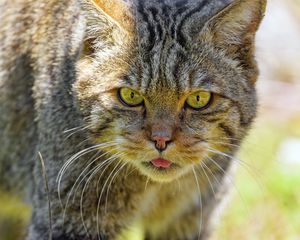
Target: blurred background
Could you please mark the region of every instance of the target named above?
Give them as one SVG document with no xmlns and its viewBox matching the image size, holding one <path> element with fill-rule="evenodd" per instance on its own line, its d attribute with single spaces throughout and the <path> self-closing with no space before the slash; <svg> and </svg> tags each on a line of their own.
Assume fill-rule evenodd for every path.
<svg viewBox="0 0 300 240">
<path fill-rule="evenodd" d="M 257 57 L 261 71 L 261 75 L 257 85 L 260 105 L 258 117 L 255 124 L 238 157 L 248 163 L 240 166 L 230 202 L 222 221 L 219 229 L 212 240 L 300 240 L 300 0 L 269 0 L 265 19 L 257 36 Z"/>
<path fill-rule="evenodd" d="M 213 237 L 213 240 L 300 240 L 300 0 L 269 0 L 266 16 L 257 37 L 257 57 L 261 71 L 261 76 L 257 84 L 260 101 L 259 113 L 254 127 L 237 157 L 247 163 L 241 164 L 235 181 L 232 193 L 229 203 L 218 229 Z M 24 230 L 30 215 L 30 208 L 0 190 L 0 240 L 16 240 L 23 239 Z"/>
</svg>

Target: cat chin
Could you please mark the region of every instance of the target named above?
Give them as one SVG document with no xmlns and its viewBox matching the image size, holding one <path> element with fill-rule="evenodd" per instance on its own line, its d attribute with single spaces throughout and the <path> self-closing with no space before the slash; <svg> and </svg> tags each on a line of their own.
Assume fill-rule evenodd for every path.
<svg viewBox="0 0 300 240">
<path fill-rule="evenodd" d="M 153 181 L 161 183 L 169 183 L 178 179 L 190 171 L 192 169 L 189 167 L 184 167 L 176 165 L 174 165 L 167 169 L 154 167 L 151 163 L 145 162 L 143 162 L 138 168 L 142 174 L 149 178 Z"/>
</svg>

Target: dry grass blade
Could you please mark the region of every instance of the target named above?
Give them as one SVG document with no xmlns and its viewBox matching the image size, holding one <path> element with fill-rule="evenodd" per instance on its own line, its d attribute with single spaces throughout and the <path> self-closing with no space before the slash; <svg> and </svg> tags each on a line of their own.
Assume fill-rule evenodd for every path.
<svg viewBox="0 0 300 240">
<path fill-rule="evenodd" d="M 46 195 L 47 193 L 48 203 L 48 207 L 49 225 L 49 240 L 52 240 L 52 220 L 51 203 L 50 194 L 49 190 L 48 177 L 47 177 L 45 165 L 44 160 L 40 152 L 38 152 L 38 153 L 42 168 L 42 175 L 44 180 Z"/>
</svg>

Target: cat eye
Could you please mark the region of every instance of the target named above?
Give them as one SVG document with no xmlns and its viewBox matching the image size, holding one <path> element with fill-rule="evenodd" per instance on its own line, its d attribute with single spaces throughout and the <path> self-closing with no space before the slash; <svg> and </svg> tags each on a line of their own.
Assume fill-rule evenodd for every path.
<svg viewBox="0 0 300 240">
<path fill-rule="evenodd" d="M 209 106 L 212 101 L 213 94 L 209 92 L 203 91 L 198 91 L 194 93 L 193 93 L 189 96 L 188 97 L 186 101 L 186 106 L 192 109 L 197 110 L 203 110 Z"/>
<path fill-rule="evenodd" d="M 131 107 L 136 107 L 142 105 L 144 101 L 143 97 L 136 91 L 130 88 L 123 87 L 125 88 L 119 88 L 118 94 L 120 101 L 125 105 Z"/>
</svg>

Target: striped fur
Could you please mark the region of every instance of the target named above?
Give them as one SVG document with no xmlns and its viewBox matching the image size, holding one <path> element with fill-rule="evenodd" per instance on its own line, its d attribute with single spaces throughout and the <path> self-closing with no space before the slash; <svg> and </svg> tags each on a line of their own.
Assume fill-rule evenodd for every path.
<svg viewBox="0 0 300 240">
<path fill-rule="evenodd" d="M 31 160 L 40 152 L 45 160 L 49 182 L 53 220 L 52 231 L 53 239 L 130 239 L 130 228 L 138 228 L 143 239 L 157 240 L 174 239 L 208 239 L 215 221 L 214 213 L 229 190 L 227 180 L 237 162 L 233 156 L 247 133 L 256 115 L 257 103 L 255 85 L 258 75 L 254 54 L 255 44 L 255 34 L 263 17 L 266 0 L 132 0 L 28 1 L 16 0 L 0 3 L 0 9 L 8 9 L 9 13 L 2 15 L 6 25 L 0 24 L 0 131 L 4 133 L 1 137 L 0 161 L 3 180 L 11 186 L 20 185 L 22 177 L 27 180 L 22 183 L 33 186 L 33 215 L 26 240 L 46 239 L 48 226 L 47 201 L 38 163 Z M 188 95 L 198 90 L 213 92 L 213 100 L 210 106 L 199 112 L 186 107 Z M 132 108 L 124 105 L 118 97 L 118 92 L 123 86 L 137 90 L 144 98 L 144 105 Z M 158 152 L 151 138 L 153 128 L 171 132 L 170 142 L 164 152 Z M 149 167 L 149 162 L 159 156 L 172 161 L 176 167 L 163 171 Z M 14 21 L 22 22 L 19 29 L 13 29 Z M 12 126 L 17 123 L 22 118 L 21 124 L 15 130 Z M 19 114 L 17 109 L 17 105 L 26 110 Z M 22 166 L 20 174 L 15 170 L 17 165 Z M 58 188 L 55 180 L 58 174 Z M 14 179 L 9 180 L 13 172 Z"/>
</svg>

